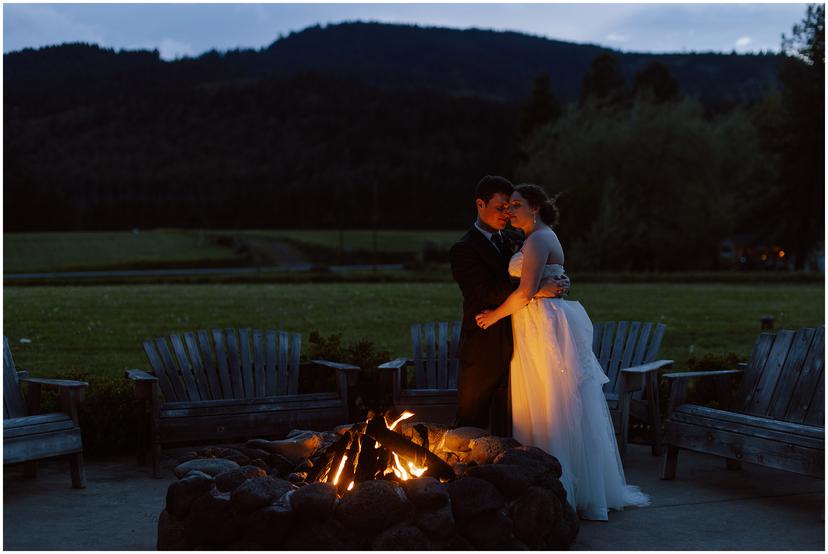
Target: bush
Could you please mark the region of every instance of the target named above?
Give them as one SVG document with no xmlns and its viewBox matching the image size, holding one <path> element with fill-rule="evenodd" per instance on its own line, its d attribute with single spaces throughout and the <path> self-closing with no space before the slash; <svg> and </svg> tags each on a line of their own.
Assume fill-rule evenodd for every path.
<svg viewBox="0 0 828 554">
<path fill-rule="evenodd" d="M 724 355 L 707 354 L 699 358 L 694 357 L 688 358 L 683 367 L 678 370 L 691 372 L 702 371 L 713 371 L 737 369 L 738 363 L 747 361 L 732 352 Z M 689 380 L 687 391 L 687 401 L 693 403 L 719 409 L 720 405 L 718 398 L 716 378 L 698 378 Z M 666 415 L 666 409 L 669 399 L 670 383 L 665 380 L 660 380 L 660 398 L 662 409 L 662 416 Z M 735 394 L 741 379 L 739 375 L 734 375 L 731 379 L 731 393 Z M 666 370 L 669 372 L 677 370 Z"/>
<path fill-rule="evenodd" d="M 99 455 L 120 454 L 131 450 L 134 446 L 135 423 L 134 416 L 138 407 L 134 398 L 133 385 L 120 375 L 103 375 L 71 370 L 53 378 L 84 381 L 89 383 L 79 410 L 79 417 L 82 434 L 84 453 L 90 455 Z M 56 387 L 42 387 L 41 412 L 60 411 L 59 397 Z"/>
<path fill-rule="evenodd" d="M 343 344 L 341 334 L 333 334 L 326 337 L 321 335 L 318 331 L 311 331 L 309 338 L 309 359 L 324 359 L 335 362 L 352 364 L 359 366 L 361 370 L 356 384 L 348 394 L 352 399 L 352 414 L 359 418 L 365 417 L 369 409 L 379 409 L 387 407 L 391 404 L 390 394 L 385 393 L 391 387 L 386 387 L 377 368 L 380 364 L 389 361 L 392 357 L 389 351 L 379 350 L 373 342 L 364 338 L 349 344 Z"/>
</svg>

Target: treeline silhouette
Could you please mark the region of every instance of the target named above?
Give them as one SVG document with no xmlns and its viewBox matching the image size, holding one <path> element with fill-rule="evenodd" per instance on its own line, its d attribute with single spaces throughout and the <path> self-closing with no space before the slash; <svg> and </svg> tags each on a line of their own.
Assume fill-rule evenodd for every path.
<svg viewBox="0 0 828 554">
<path fill-rule="evenodd" d="M 350 23 L 305 29 L 278 40 L 265 49 L 208 53 L 171 62 L 161 60 L 157 51 L 114 51 L 84 44 L 70 44 L 4 54 L 5 231 L 107 229 L 142 227 L 324 227 L 437 228 L 466 226 L 474 215 L 469 195 L 482 174 L 520 175 L 554 188 L 561 184 L 541 181 L 545 174 L 531 170 L 542 150 L 533 137 L 571 110 L 583 110 L 599 101 L 626 111 L 641 101 L 645 88 L 650 102 L 699 102 L 693 117 L 708 122 L 746 106 L 759 104 L 780 85 L 779 68 L 788 57 L 775 54 L 636 54 L 512 33 L 364 23 Z M 588 230 L 572 228 L 585 243 Z"/>
</svg>

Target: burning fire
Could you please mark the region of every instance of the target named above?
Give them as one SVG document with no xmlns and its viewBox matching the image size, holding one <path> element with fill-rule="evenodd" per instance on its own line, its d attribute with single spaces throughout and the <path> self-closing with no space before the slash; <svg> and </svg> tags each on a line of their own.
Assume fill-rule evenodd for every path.
<svg viewBox="0 0 828 554">
<path fill-rule="evenodd" d="M 429 469 L 428 465 L 421 465 L 415 460 L 393 450 L 390 446 L 385 449 L 381 440 L 377 440 L 367 432 L 369 425 L 377 424 L 370 419 L 363 424 L 357 424 L 343 436 L 341 447 L 342 453 L 336 461 L 330 464 L 330 468 L 320 474 L 318 480 L 336 485 L 340 493 L 343 493 L 343 483 L 348 483 L 344 490 L 348 491 L 352 490 L 358 477 L 372 479 L 382 479 L 392 474 L 399 480 L 407 480 L 423 476 Z M 392 423 L 383 415 L 379 427 L 384 422 L 385 430 L 393 432 L 399 423 L 414 416 L 411 411 L 405 411 Z M 390 435 L 386 434 L 386 438 L 394 442 L 396 434 Z M 368 468 L 360 468 L 360 463 L 367 464 Z M 411 455 L 423 457 L 416 453 Z"/>
</svg>

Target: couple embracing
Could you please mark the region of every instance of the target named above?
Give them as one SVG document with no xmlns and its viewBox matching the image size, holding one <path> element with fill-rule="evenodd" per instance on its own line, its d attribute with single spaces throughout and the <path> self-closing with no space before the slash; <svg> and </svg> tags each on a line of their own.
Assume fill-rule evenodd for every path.
<svg viewBox="0 0 828 554">
<path fill-rule="evenodd" d="M 490 427 L 498 435 L 512 435 L 524 445 L 536 446 L 556 457 L 564 470 L 561 479 L 569 502 L 582 519 L 608 520 L 608 509 L 649 505 L 649 497 L 626 481 L 603 388 L 608 379 L 592 351 L 592 323 L 579 302 L 564 300 L 571 284 L 564 272 L 564 252 L 552 227 L 557 221 L 557 208 L 541 187 L 534 185 L 514 185 L 503 177 L 485 176 L 478 184 L 474 195 L 478 218 L 469 231 L 450 251 L 451 270 L 463 294 L 463 323 L 457 354 L 460 362 L 457 426 Z M 506 405 L 511 403 L 511 422 Z"/>
</svg>

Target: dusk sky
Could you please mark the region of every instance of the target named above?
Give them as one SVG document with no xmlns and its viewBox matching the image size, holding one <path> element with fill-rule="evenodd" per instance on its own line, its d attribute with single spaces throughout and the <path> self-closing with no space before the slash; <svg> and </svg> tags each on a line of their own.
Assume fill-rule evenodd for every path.
<svg viewBox="0 0 828 554">
<path fill-rule="evenodd" d="M 3 5 L 3 49 L 5 53 L 25 48 L 80 41 L 118 49 L 158 49 L 164 59 L 198 55 L 210 49 L 259 48 L 267 46 L 279 37 L 317 23 L 324 24 L 355 20 L 389 22 L 458 28 L 477 28 L 518 31 L 555 39 L 600 45 L 626 51 L 668 52 L 699 51 L 750 52 L 764 50 L 778 51 L 782 33 L 790 35 L 792 26 L 801 20 L 807 4 L 396 4 L 7 4 Z"/>
</svg>

